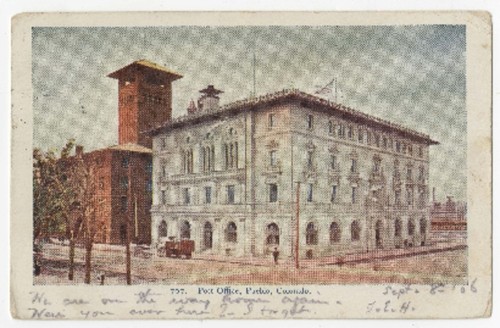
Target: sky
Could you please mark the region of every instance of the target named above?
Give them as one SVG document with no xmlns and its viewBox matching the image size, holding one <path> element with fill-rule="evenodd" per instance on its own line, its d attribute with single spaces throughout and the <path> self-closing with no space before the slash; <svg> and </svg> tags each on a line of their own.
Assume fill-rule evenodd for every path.
<svg viewBox="0 0 500 328">
<path fill-rule="evenodd" d="M 211 84 L 225 92 L 221 96 L 221 104 L 249 97 L 253 92 L 253 72 L 255 68 L 255 89 L 257 96 L 287 88 L 296 88 L 312 94 L 336 78 L 338 86 L 337 101 L 355 109 L 405 126 L 427 134 L 441 145 L 431 146 L 430 159 L 430 187 L 436 187 L 437 200 L 444 201 L 446 195 L 452 195 L 458 200 L 466 200 L 466 150 L 467 142 L 466 81 L 466 48 L 465 25 L 413 25 L 409 26 L 330 26 L 310 27 L 306 26 L 272 27 L 195 27 L 189 26 L 167 27 L 38 27 L 32 29 L 32 58 L 34 137 L 34 147 L 45 149 L 59 149 L 72 137 L 88 151 L 116 144 L 118 139 L 117 95 L 118 85 L 116 80 L 106 77 L 112 72 L 138 59 L 150 60 L 182 74 L 183 78 L 173 82 L 173 117 L 184 115 L 190 99 L 196 100 L 199 95 L 198 91 Z"/>
</svg>

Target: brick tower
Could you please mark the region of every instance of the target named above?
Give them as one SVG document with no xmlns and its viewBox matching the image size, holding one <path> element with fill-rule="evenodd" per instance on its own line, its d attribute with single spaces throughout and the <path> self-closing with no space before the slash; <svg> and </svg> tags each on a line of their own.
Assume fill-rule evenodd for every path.
<svg viewBox="0 0 500 328">
<path fill-rule="evenodd" d="M 172 82 L 182 77 L 180 74 L 173 72 L 166 68 L 146 60 L 138 60 L 108 75 L 108 77 L 117 79 L 119 83 L 118 99 L 119 117 L 119 144 L 137 144 L 148 148 L 152 148 L 152 141 L 151 137 L 143 132 L 165 123 L 171 119 L 172 111 Z"/>
</svg>

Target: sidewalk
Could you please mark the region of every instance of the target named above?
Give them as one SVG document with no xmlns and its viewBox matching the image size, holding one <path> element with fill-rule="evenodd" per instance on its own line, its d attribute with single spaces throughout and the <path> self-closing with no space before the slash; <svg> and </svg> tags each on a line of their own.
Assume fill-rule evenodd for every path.
<svg viewBox="0 0 500 328">
<path fill-rule="evenodd" d="M 343 256 L 329 256 L 310 259 L 300 259 L 300 267 L 307 268 L 334 265 L 353 264 L 384 260 L 390 260 L 398 258 L 415 256 L 463 249 L 467 249 L 467 245 L 463 243 L 449 243 L 445 244 L 435 244 L 423 246 L 410 247 L 403 249 L 379 249 L 366 252 L 347 254 Z M 204 261 L 212 261 L 243 265 L 264 266 L 275 266 L 271 256 L 267 257 L 234 257 L 219 255 L 197 254 L 192 257 L 193 260 Z M 278 266 L 287 266 L 294 267 L 295 263 L 293 258 L 279 259 Z"/>
</svg>

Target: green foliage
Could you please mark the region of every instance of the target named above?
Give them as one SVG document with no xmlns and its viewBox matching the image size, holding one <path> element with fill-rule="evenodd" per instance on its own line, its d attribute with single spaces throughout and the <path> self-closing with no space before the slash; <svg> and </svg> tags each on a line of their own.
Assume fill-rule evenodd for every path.
<svg viewBox="0 0 500 328">
<path fill-rule="evenodd" d="M 42 150 L 35 148 L 33 152 L 33 215 L 34 237 L 61 234 L 65 233 L 70 206 L 76 195 L 71 185 L 72 168 L 74 159 L 71 158 L 70 154 L 75 145 L 74 140 L 69 140 L 63 148 L 58 158 L 54 151 L 43 152 Z"/>
</svg>

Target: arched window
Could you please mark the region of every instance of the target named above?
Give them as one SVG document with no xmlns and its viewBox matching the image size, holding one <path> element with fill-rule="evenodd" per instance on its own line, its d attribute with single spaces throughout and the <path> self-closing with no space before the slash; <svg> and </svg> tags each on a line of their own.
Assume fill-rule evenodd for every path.
<svg viewBox="0 0 500 328">
<path fill-rule="evenodd" d="M 228 242 L 232 242 L 236 243 L 237 241 L 237 227 L 235 223 L 233 222 L 229 222 L 226 229 L 226 241 Z"/>
<path fill-rule="evenodd" d="M 333 222 L 330 227 L 330 243 L 336 243 L 340 242 L 341 238 L 341 232 L 339 224 L 335 222 Z"/>
<path fill-rule="evenodd" d="M 355 220 L 351 224 L 351 240 L 354 241 L 359 241 L 360 239 L 360 227 L 359 222 Z"/>
<path fill-rule="evenodd" d="M 309 245 L 317 245 L 318 243 L 318 231 L 314 224 L 312 222 L 308 224 L 306 228 L 306 244 Z"/>
<path fill-rule="evenodd" d="M 191 229 L 190 225 L 188 221 L 183 221 L 180 226 L 180 239 L 190 239 L 190 235 Z"/>
<path fill-rule="evenodd" d="M 413 235 L 415 231 L 415 225 L 412 218 L 408 222 L 408 235 Z"/>
<path fill-rule="evenodd" d="M 277 225 L 278 224 L 272 223 L 268 225 L 266 231 L 266 244 L 269 245 L 279 245 L 279 229 Z"/>
<path fill-rule="evenodd" d="M 166 237 L 168 236 L 167 223 L 163 219 L 158 228 L 158 237 L 161 238 Z"/>
<path fill-rule="evenodd" d="M 394 228 L 395 228 L 394 232 L 394 236 L 397 237 L 401 237 L 402 227 L 402 223 L 400 219 L 396 219 Z"/>
</svg>

